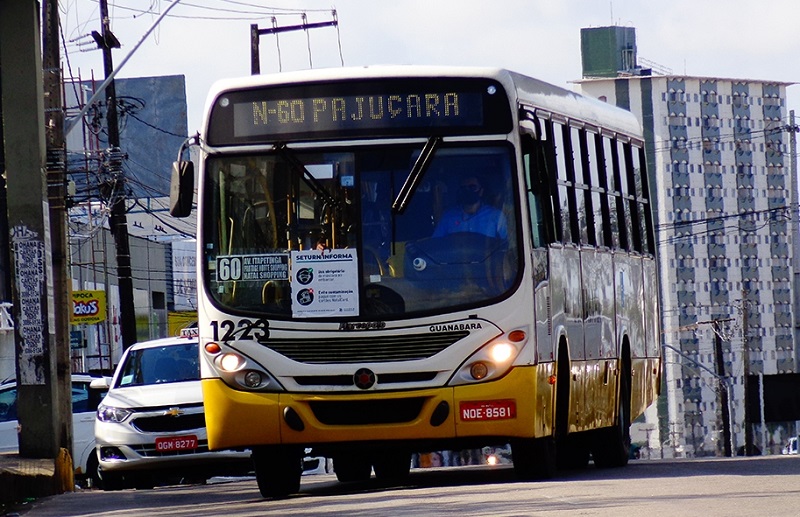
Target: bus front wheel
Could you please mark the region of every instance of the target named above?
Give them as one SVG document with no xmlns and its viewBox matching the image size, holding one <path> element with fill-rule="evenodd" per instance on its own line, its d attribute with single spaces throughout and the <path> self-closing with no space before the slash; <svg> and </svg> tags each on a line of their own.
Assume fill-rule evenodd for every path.
<svg viewBox="0 0 800 517">
<path fill-rule="evenodd" d="M 252 455 L 258 487 L 261 494 L 264 498 L 281 499 L 299 491 L 302 473 L 302 457 L 301 450 L 294 447 L 276 446 L 274 447 L 259 447 L 254 449 Z"/>
<path fill-rule="evenodd" d="M 552 437 L 521 439 L 512 443 L 512 459 L 515 475 L 521 480 L 550 479 L 554 477 L 557 469 L 556 456 L 556 440 Z"/>
<path fill-rule="evenodd" d="M 387 450 L 375 455 L 372 464 L 376 477 L 379 481 L 386 482 L 400 482 L 408 478 L 410 472 L 411 458 L 410 453 L 403 451 L 393 451 Z"/>
<path fill-rule="evenodd" d="M 352 482 L 365 481 L 370 478 L 372 470 L 372 465 L 368 456 L 362 453 L 356 452 L 350 452 L 346 453 L 340 453 L 333 456 L 333 469 L 339 482 Z"/>
</svg>

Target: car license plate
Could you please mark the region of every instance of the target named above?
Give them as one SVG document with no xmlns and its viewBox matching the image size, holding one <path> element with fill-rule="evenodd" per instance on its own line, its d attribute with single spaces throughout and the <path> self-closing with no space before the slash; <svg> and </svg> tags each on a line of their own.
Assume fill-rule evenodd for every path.
<svg viewBox="0 0 800 517">
<path fill-rule="evenodd" d="M 188 435 L 186 436 L 166 437 L 156 438 L 155 443 L 156 450 L 160 452 L 164 452 L 188 450 L 192 450 L 197 448 L 198 441 L 196 436 L 192 435 Z"/>
<path fill-rule="evenodd" d="M 460 413 L 462 421 L 476 421 L 495 420 L 512 419 L 516 417 L 516 404 L 514 399 L 505 399 L 501 400 L 477 401 L 464 401 L 459 404 Z"/>
</svg>

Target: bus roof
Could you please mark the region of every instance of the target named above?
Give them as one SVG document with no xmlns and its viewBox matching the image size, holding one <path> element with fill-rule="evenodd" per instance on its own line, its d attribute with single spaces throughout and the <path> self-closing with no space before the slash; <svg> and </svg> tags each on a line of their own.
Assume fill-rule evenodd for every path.
<svg viewBox="0 0 800 517">
<path fill-rule="evenodd" d="M 526 75 L 500 68 L 415 65 L 379 65 L 376 66 L 328 68 L 239 77 L 219 80 L 212 85 L 207 101 L 207 109 L 222 92 L 226 91 L 292 83 L 314 83 L 358 79 L 377 79 L 411 77 L 432 78 L 455 77 L 472 78 L 479 77 L 492 78 L 500 82 L 511 95 L 516 95 L 518 103 L 538 108 L 573 119 L 577 119 L 591 124 L 641 139 L 641 125 L 634 115 L 626 110 Z"/>
</svg>

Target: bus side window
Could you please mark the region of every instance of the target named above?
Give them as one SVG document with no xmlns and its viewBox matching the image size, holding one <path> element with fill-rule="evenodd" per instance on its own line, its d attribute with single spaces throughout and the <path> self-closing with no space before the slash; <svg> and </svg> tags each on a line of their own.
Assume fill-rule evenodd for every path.
<svg viewBox="0 0 800 517">
<path fill-rule="evenodd" d="M 650 194 L 647 173 L 645 169 L 645 157 L 643 148 L 634 146 L 632 150 L 632 157 L 634 172 L 634 176 L 636 179 L 636 189 L 637 207 L 639 215 L 640 231 L 642 235 L 642 242 L 643 252 L 651 254 L 655 254 L 655 248 L 652 217 L 652 213 L 650 209 Z"/>
<path fill-rule="evenodd" d="M 544 146 L 530 135 L 524 135 L 522 141 L 523 162 L 525 170 L 525 177 L 528 203 L 529 207 L 530 227 L 533 245 L 536 249 L 543 247 L 552 240 L 553 231 L 552 218 L 552 211 L 549 205 L 548 186 L 548 174 Z"/>
<path fill-rule="evenodd" d="M 572 155 L 568 159 L 571 171 L 568 167 L 568 176 L 573 186 L 572 193 L 575 199 L 575 214 L 573 222 L 576 226 L 578 239 L 575 243 L 595 245 L 595 240 L 592 205 L 592 200 L 589 194 L 589 189 L 585 167 L 584 155 L 586 151 L 585 132 L 577 127 L 569 126 L 568 145 Z"/>
<path fill-rule="evenodd" d="M 574 192 L 574 184 L 571 180 L 572 168 L 568 169 L 567 161 L 572 159 L 571 152 L 568 147 L 564 135 L 567 130 L 564 124 L 557 122 L 552 122 L 552 134 L 553 138 L 549 147 L 552 154 L 551 159 L 555 166 L 556 190 L 556 197 L 559 204 L 558 213 L 560 214 L 561 242 L 566 243 L 578 242 L 577 210 Z"/>
<path fill-rule="evenodd" d="M 639 220 L 640 215 L 637 207 L 636 198 L 636 182 L 634 176 L 634 166 L 632 147 L 630 143 L 622 144 L 624 156 L 624 168 L 620 169 L 623 189 L 623 195 L 626 199 L 625 204 L 625 210 L 626 220 L 629 225 L 631 238 L 629 250 L 640 252 L 643 251 L 642 246 L 642 226 Z"/>
<path fill-rule="evenodd" d="M 603 153 L 605 157 L 606 177 L 608 181 L 608 191 L 609 213 L 611 229 L 612 246 L 616 248 L 628 249 L 628 237 L 625 219 L 625 211 L 620 178 L 620 155 L 617 153 L 618 149 L 615 141 L 607 137 L 603 137 Z"/>
</svg>

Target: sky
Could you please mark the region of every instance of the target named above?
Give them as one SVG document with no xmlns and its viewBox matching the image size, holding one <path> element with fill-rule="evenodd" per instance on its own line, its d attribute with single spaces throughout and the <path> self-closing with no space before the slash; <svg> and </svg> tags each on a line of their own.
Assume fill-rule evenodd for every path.
<svg viewBox="0 0 800 517">
<path fill-rule="evenodd" d="M 115 66 L 127 59 L 116 78 L 185 75 L 188 107 L 188 133 L 193 134 L 200 129 L 207 92 L 217 79 L 250 75 L 250 25 L 255 24 L 262 28 L 281 27 L 300 25 L 305 11 L 307 23 L 332 21 L 335 8 L 338 26 L 260 36 L 261 74 L 302 69 L 394 64 L 497 66 L 507 68 L 569 89 L 581 75 L 580 28 L 615 25 L 636 28 L 638 56 L 678 75 L 800 82 L 800 11 L 795 0 L 773 0 L 769 3 L 743 0 L 259 0 L 180 0 L 145 40 L 144 35 L 173 0 L 108 0 L 112 30 L 123 46 L 112 53 Z M 59 0 L 65 49 L 61 51 L 66 75 L 103 79 L 102 54 L 88 35 L 100 29 L 98 0 Z M 788 110 L 794 109 L 800 119 L 800 85 L 788 87 Z"/>
</svg>

